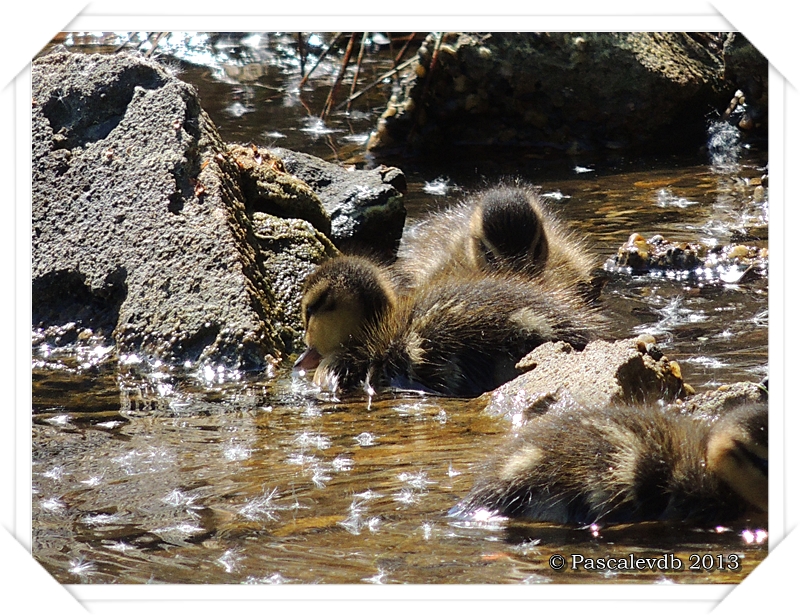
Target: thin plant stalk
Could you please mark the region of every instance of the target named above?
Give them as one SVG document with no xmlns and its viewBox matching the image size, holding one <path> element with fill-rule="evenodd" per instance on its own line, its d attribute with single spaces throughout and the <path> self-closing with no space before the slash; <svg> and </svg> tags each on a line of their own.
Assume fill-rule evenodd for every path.
<svg viewBox="0 0 800 616">
<path fill-rule="evenodd" d="M 320 118 L 324 120 L 329 114 L 332 108 L 333 100 L 334 100 L 342 81 L 351 57 L 355 43 L 356 33 L 352 33 L 349 40 L 336 80 L 330 90 Z"/>
<path fill-rule="evenodd" d="M 357 59 L 355 71 L 350 91 L 350 96 L 347 100 L 346 110 L 349 113 L 352 100 L 350 97 L 352 97 L 356 88 L 364 54 L 368 33 L 364 32 L 362 36 L 361 43 Z"/>
<path fill-rule="evenodd" d="M 333 38 L 331 42 L 322 52 L 314 65 L 306 75 L 304 75 L 298 87 L 302 88 L 313 73 L 330 51 L 335 46 L 342 35 L 342 33 L 336 33 Z"/>
</svg>

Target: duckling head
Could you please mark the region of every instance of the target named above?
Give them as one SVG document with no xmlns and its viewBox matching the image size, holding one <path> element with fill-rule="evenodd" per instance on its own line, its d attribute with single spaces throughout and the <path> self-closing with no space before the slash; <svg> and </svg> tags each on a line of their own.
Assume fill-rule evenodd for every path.
<svg viewBox="0 0 800 616">
<path fill-rule="evenodd" d="M 541 272 L 545 267 L 549 252 L 548 241 L 541 216 L 536 210 L 532 201 L 534 197 L 527 191 L 513 186 L 501 186 L 487 191 L 481 195 L 470 219 L 470 243 L 469 258 L 475 267 L 488 272 L 503 267 L 534 274 Z"/>
<path fill-rule="evenodd" d="M 768 511 L 768 411 L 765 405 L 743 407 L 732 411 L 716 422 L 710 434 L 706 450 L 707 468 L 754 507 L 764 512 Z"/>
<path fill-rule="evenodd" d="M 391 285 L 386 277 L 377 266 L 363 258 L 348 256 L 329 260 L 315 270 L 304 283 L 301 308 L 307 348 L 294 365 L 295 370 L 311 371 L 331 361 L 338 354 L 363 338 L 371 328 L 377 327 L 395 306 L 395 297 Z"/>
</svg>

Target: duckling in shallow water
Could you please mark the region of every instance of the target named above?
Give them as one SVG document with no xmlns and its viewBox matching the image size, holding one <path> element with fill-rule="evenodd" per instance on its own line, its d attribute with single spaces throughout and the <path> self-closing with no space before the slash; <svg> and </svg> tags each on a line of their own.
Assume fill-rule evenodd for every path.
<svg viewBox="0 0 800 616">
<path fill-rule="evenodd" d="M 517 437 L 511 451 L 496 460 L 488 477 L 482 480 L 470 495 L 450 512 L 457 516 L 475 517 L 479 512 L 529 520 L 569 524 L 624 523 L 658 520 L 689 521 L 713 523 L 736 519 L 749 512 L 767 512 L 767 482 L 768 412 L 766 404 L 738 407 L 712 423 L 653 407 L 566 411 L 542 416 L 530 422 Z"/>
<path fill-rule="evenodd" d="M 425 219 L 403 238 L 395 269 L 411 288 L 460 271 L 509 272 L 536 279 L 551 288 L 570 288 L 596 300 L 599 290 L 593 286 L 593 271 L 596 265 L 581 242 L 545 206 L 538 192 L 531 187 L 513 184 L 504 184 L 477 194 L 469 200 Z"/>
<path fill-rule="evenodd" d="M 306 331 L 305 340 L 308 348 L 295 363 L 296 370 L 314 371 L 314 382 L 326 389 L 352 389 L 362 384 L 368 390 L 386 386 L 420 390 L 447 395 L 474 396 L 495 388 L 519 374 L 514 365 L 532 349 L 547 341 L 564 340 L 580 350 L 603 330 L 604 321 L 596 312 L 568 296 L 543 292 L 535 285 L 509 277 L 467 273 L 438 280 L 436 284 L 420 286 L 413 294 L 398 295 L 386 270 L 363 258 L 348 256 L 330 260 L 313 272 L 305 282 L 301 307 Z"/>
</svg>

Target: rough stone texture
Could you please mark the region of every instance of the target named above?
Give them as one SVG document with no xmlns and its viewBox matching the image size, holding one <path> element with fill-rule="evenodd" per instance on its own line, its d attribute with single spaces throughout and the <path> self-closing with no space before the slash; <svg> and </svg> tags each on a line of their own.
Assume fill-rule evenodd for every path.
<svg viewBox="0 0 800 616">
<path fill-rule="evenodd" d="M 332 246 L 309 224 L 276 219 L 254 226 L 253 217 L 258 209 L 293 216 L 290 204 L 303 202 L 297 213 L 325 227 L 325 217 L 311 190 L 286 174 L 238 164 L 201 107 L 193 87 L 175 79 L 155 62 L 121 54 L 111 56 L 71 54 L 58 50 L 33 62 L 32 145 L 33 191 L 32 232 L 33 326 L 42 328 L 74 322 L 116 342 L 118 353 L 138 352 L 167 361 L 206 361 L 244 368 L 261 368 L 290 351 L 289 344 L 297 337 L 298 311 L 275 300 L 290 296 L 288 279 L 301 280 L 310 264 L 331 254 Z M 295 256 L 275 257 L 277 247 L 297 241 Z M 251 186 L 255 204 L 247 204 L 242 186 Z M 263 165 L 279 169 L 280 165 L 268 159 Z"/>
<path fill-rule="evenodd" d="M 340 253 L 327 237 L 305 220 L 295 219 L 284 220 L 265 213 L 257 212 L 253 216 L 254 240 L 265 269 L 270 273 L 271 287 L 278 305 L 282 308 L 283 340 L 288 351 L 295 352 L 302 350 L 302 341 L 303 329 L 300 306 L 301 301 L 300 284 L 316 266 Z"/>
<path fill-rule="evenodd" d="M 491 394 L 486 409 L 491 413 L 509 416 L 516 422 L 547 412 L 553 407 L 567 407 L 575 405 L 595 408 L 617 403 L 642 403 L 660 400 L 672 401 L 692 393 L 691 388 L 683 382 L 678 364 L 662 355 L 655 345 L 652 336 L 643 335 L 637 338 L 612 342 L 598 341 L 590 343 L 582 352 L 574 351 L 569 344 L 562 342 L 550 342 L 537 347 L 517 364 L 517 368 L 528 371 L 497 389 Z"/>
<path fill-rule="evenodd" d="M 274 299 L 272 316 L 274 321 L 280 324 L 279 334 L 286 353 L 302 351 L 301 283 L 315 266 L 340 253 L 329 239 L 331 228 L 330 218 L 319 197 L 304 181 L 286 171 L 284 161 L 265 149 L 251 146 L 230 145 L 228 152 L 239 171 L 237 181 L 242 191 L 247 216 L 241 220 L 242 228 L 252 228 L 252 235 L 248 234 L 246 241 L 256 249 L 257 260 L 269 283 L 269 289 Z M 285 154 L 297 154 L 284 149 Z"/>
<path fill-rule="evenodd" d="M 745 130 L 757 129 L 766 137 L 768 129 L 768 60 L 740 33 L 731 33 L 723 45 L 724 71 L 725 79 L 734 84 L 742 91 L 746 102 L 743 112 L 747 119 L 737 121 L 738 125 Z"/>
<path fill-rule="evenodd" d="M 279 217 L 291 217 L 306 220 L 325 235 L 331 235 L 331 220 L 320 199 L 307 183 L 287 172 L 283 161 L 268 150 L 254 146 L 229 145 L 229 152 L 241 171 L 240 184 L 244 198 L 249 210 L 263 212 Z"/>
<path fill-rule="evenodd" d="M 706 141 L 706 117 L 710 109 L 724 109 L 735 87 L 724 79 L 722 52 L 684 33 L 445 33 L 437 54 L 435 34 L 430 35 L 419 50 L 417 71 L 405 81 L 403 94 L 391 100 L 368 147 L 376 153 L 409 148 L 416 154 L 438 155 L 460 145 L 516 145 L 573 152 L 615 149 L 675 150 L 684 147 L 697 147 Z"/>
<path fill-rule="evenodd" d="M 403 229 L 406 213 L 403 196 L 406 190 L 405 176 L 398 168 L 381 165 L 377 169 L 359 170 L 339 166 L 309 155 L 280 148 L 273 148 L 270 152 L 282 159 L 287 171 L 306 182 L 319 196 L 330 218 L 331 224 L 330 238 L 339 249 L 361 251 L 392 257 L 396 252 Z"/>
<path fill-rule="evenodd" d="M 696 418 L 712 422 L 729 411 L 742 405 L 768 402 L 768 393 L 766 385 L 752 382 L 740 382 L 720 386 L 717 390 L 702 393 L 678 402 L 673 406 L 673 410 L 677 411 L 683 414 L 689 414 Z"/>
</svg>

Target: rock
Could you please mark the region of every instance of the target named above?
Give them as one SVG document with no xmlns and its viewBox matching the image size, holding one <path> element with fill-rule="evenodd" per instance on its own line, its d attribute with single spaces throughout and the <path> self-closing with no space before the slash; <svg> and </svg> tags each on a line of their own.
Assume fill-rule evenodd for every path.
<svg viewBox="0 0 800 616">
<path fill-rule="evenodd" d="M 660 235 L 655 235 L 648 240 L 638 233 L 634 233 L 618 250 L 617 255 L 607 260 L 603 268 L 608 272 L 631 274 L 648 274 L 652 275 L 669 272 L 675 277 L 702 279 L 707 282 L 737 283 L 768 275 L 768 248 L 739 244 L 708 246 L 696 243 L 670 242 Z"/>
<path fill-rule="evenodd" d="M 292 292 L 288 280 L 300 280 L 310 266 L 335 251 L 325 237 L 307 222 L 266 217 L 272 214 L 309 220 L 325 230 L 326 216 L 311 188 L 281 171 L 281 162 L 270 159 L 260 166 L 255 152 L 249 152 L 253 165 L 242 164 L 244 153 L 234 148 L 229 151 L 200 105 L 194 88 L 176 79 L 155 62 L 128 55 L 81 55 L 58 50 L 33 62 L 32 145 L 33 192 L 32 211 L 32 314 L 35 329 L 70 324 L 116 343 L 117 354 L 137 353 L 172 362 L 210 362 L 238 368 L 264 368 L 290 352 L 299 320 L 296 305 L 299 283 Z M 277 250 L 286 250 L 286 257 L 276 257 Z"/>
<path fill-rule="evenodd" d="M 729 411 L 742 405 L 768 402 L 768 393 L 766 385 L 752 382 L 740 382 L 720 386 L 717 390 L 706 392 L 692 396 L 673 405 L 671 409 L 682 414 L 687 414 L 699 419 L 712 422 Z"/>
<path fill-rule="evenodd" d="M 291 151 L 281 148 L 273 148 L 270 152 L 282 159 L 287 171 L 306 182 L 319 196 L 331 222 L 330 237 L 337 247 L 344 250 L 361 250 L 393 257 L 396 252 L 405 222 L 406 211 L 403 198 L 406 188 L 405 176 L 399 169 L 382 165 L 375 169 L 361 170 L 339 166 L 307 154 Z"/>
<path fill-rule="evenodd" d="M 229 151 L 240 170 L 240 186 L 249 211 L 254 212 L 262 212 L 284 218 L 288 217 L 306 220 L 325 235 L 331 235 L 331 219 L 318 196 L 307 183 L 286 171 L 284 162 L 266 149 L 254 146 L 229 145 Z"/>
<path fill-rule="evenodd" d="M 612 265 L 618 269 L 626 268 L 631 272 L 641 273 L 653 270 L 693 270 L 703 264 L 708 248 L 700 244 L 688 243 L 677 243 L 669 242 L 660 235 L 655 235 L 648 241 L 638 233 L 634 233 L 629 238 L 627 242 L 619 249 Z M 606 269 L 612 268 L 610 263 Z"/>
<path fill-rule="evenodd" d="M 285 220 L 257 211 L 253 216 L 254 239 L 264 268 L 269 274 L 271 288 L 278 305 L 282 308 L 283 338 L 287 350 L 294 352 L 302 350 L 303 327 L 300 306 L 301 301 L 300 282 L 306 278 L 316 266 L 340 253 L 327 237 L 305 220 L 295 219 Z"/>
<path fill-rule="evenodd" d="M 230 145 L 229 154 L 239 169 L 239 181 L 245 202 L 247 218 L 242 221 L 244 228 L 251 227 L 254 234 L 246 240 L 256 249 L 258 263 L 264 271 L 274 298 L 273 318 L 281 324 L 280 334 L 286 352 L 302 351 L 301 283 L 314 267 L 340 253 L 328 237 L 331 232 L 331 220 L 318 195 L 302 180 L 287 172 L 283 160 L 268 150 L 254 146 Z M 283 150 L 286 155 L 299 154 Z"/>
<path fill-rule="evenodd" d="M 578 352 L 565 342 L 551 342 L 540 345 L 518 363 L 517 368 L 526 372 L 492 392 L 486 408 L 489 413 L 506 415 L 516 423 L 521 423 L 533 416 L 547 412 L 553 407 L 561 408 L 574 406 L 601 407 L 616 403 L 642 403 L 660 400 L 672 401 L 693 393 L 691 387 L 683 383 L 679 365 L 662 354 L 655 345 L 655 339 L 647 334 L 634 338 L 614 342 L 594 341 Z"/>
<path fill-rule="evenodd" d="M 430 34 L 419 50 L 417 68 L 404 80 L 402 93 L 392 98 L 369 142 L 370 151 L 383 153 L 409 149 L 418 154 L 434 156 L 455 155 L 459 146 L 472 145 L 522 146 L 571 152 L 626 149 L 673 150 L 696 147 L 706 142 L 706 115 L 709 108 L 723 109 L 735 88 L 725 81 L 722 51 L 702 43 L 686 33 L 523 33 L 501 32 L 497 33 L 443 33 L 438 50 L 436 34 Z"/>
<path fill-rule="evenodd" d="M 725 113 L 726 118 L 742 130 L 749 131 L 756 129 L 766 138 L 768 126 L 768 61 L 741 33 L 733 32 L 726 38 L 723 48 L 724 75 L 727 80 L 739 88 Z"/>
</svg>

